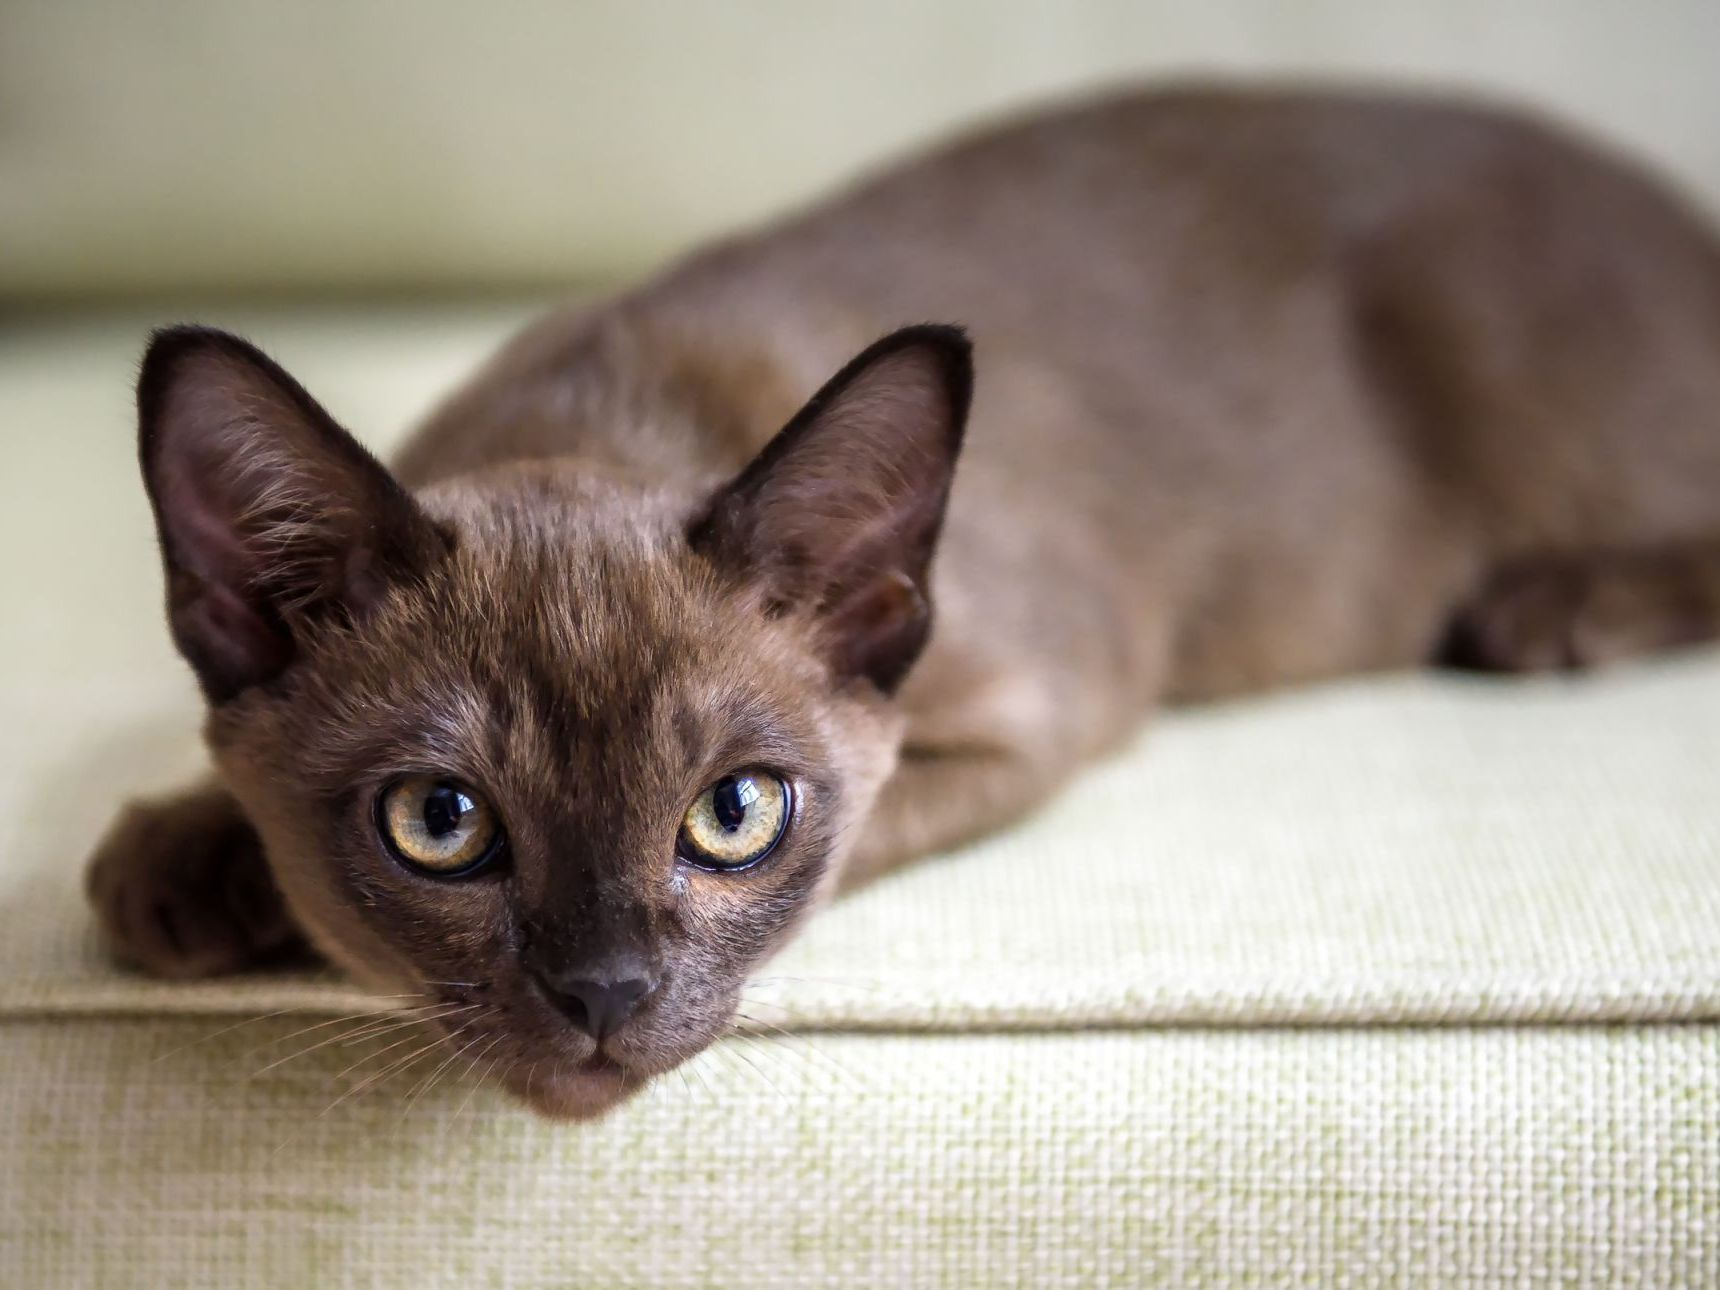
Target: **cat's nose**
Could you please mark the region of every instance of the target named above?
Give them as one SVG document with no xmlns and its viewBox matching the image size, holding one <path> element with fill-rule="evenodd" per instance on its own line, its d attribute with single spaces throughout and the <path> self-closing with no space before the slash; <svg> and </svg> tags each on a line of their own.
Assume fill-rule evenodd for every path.
<svg viewBox="0 0 1720 1290">
<path fill-rule="evenodd" d="M 617 965 L 611 970 L 596 974 L 585 971 L 536 973 L 539 984 L 573 1024 L 600 1041 L 613 1033 L 630 1018 L 655 987 L 655 979 L 636 965 Z"/>
</svg>

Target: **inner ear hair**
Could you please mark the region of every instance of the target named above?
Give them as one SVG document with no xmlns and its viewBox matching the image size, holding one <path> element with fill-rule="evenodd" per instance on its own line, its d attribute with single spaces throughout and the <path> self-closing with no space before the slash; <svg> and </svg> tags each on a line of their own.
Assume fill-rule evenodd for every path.
<svg viewBox="0 0 1720 1290">
<path fill-rule="evenodd" d="M 971 346 L 961 328 L 924 324 L 894 332 L 869 347 L 835 374 L 730 484 L 719 490 L 688 532 L 692 544 L 715 563 L 765 586 L 769 601 L 784 610 L 808 612 L 815 621 L 831 668 L 840 678 L 863 677 L 887 692 L 897 686 L 925 643 L 930 627 L 929 571 L 963 437 L 972 388 Z"/>
<path fill-rule="evenodd" d="M 355 618 L 379 598 L 390 580 L 423 568 L 443 540 L 402 487 L 286 372 L 249 343 L 227 333 L 202 327 L 176 327 L 156 334 L 145 357 L 138 389 L 140 464 L 157 522 L 174 636 L 211 700 L 218 702 L 280 673 L 295 657 L 299 636 L 327 614 Z"/>
</svg>

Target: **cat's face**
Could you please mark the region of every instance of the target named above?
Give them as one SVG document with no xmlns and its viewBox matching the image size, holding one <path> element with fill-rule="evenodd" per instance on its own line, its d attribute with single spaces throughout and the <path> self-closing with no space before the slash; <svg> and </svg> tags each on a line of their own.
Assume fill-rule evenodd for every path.
<svg viewBox="0 0 1720 1290">
<path fill-rule="evenodd" d="M 848 368 L 738 478 L 696 496 L 614 480 L 569 461 L 514 463 L 407 495 L 271 363 L 233 338 L 201 330 L 166 333 L 151 351 L 140 388 L 144 467 L 161 530 L 173 632 L 211 699 L 207 735 L 222 777 L 253 821 L 289 906 L 318 946 L 363 981 L 387 993 L 421 992 L 451 1045 L 546 1113 L 595 1115 L 720 1037 L 731 1024 L 748 975 L 827 889 L 893 765 L 901 729 L 888 696 L 925 641 L 929 620 L 924 588 L 967 402 L 966 346 L 949 330 L 919 329 L 882 342 Z"/>
</svg>

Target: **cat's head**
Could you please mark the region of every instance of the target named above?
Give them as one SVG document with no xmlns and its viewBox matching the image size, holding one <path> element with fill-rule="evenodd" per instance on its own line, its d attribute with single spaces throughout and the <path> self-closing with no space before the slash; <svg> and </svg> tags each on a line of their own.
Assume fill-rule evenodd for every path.
<svg viewBox="0 0 1720 1290">
<path fill-rule="evenodd" d="M 288 906 L 321 950 L 374 989 L 433 998 L 449 1043 L 495 1067 L 509 1087 L 549 1114 L 594 1115 L 709 1044 L 730 1026 L 747 976 L 831 882 L 897 756 L 901 724 L 889 697 L 927 640 L 928 580 L 972 383 L 966 342 L 955 329 L 922 326 L 888 336 L 847 365 L 736 477 L 702 490 L 639 485 L 561 460 L 513 463 L 408 492 L 283 371 L 248 344 L 221 332 L 186 327 L 157 334 L 139 382 L 141 464 L 159 527 L 172 632 L 210 702 L 206 733 L 221 775 L 258 830 Z"/>
</svg>

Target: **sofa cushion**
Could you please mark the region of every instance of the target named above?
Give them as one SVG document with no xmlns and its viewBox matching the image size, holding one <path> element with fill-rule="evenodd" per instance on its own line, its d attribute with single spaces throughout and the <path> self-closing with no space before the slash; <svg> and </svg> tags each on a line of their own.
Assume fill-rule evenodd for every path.
<svg viewBox="0 0 1720 1290">
<path fill-rule="evenodd" d="M 1378 677 L 1166 715 L 1018 829 L 911 869 L 823 912 L 750 990 L 744 1031 L 593 1128 L 537 1122 L 476 1081 L 484 1072 L 428 1056 L 388 1077 L 401 1035 L 365 1018 L 382 1006 L 323 973 L 166 985 L 116 971 L 100 953 L 80 891 L 83 856 L 125 794 L 173 784 L 197 768 L 195 695 L 161 627 L 156 555 L 133 465 L 127 383 L 144 320 L 120 317 L 8 336 L 0 344 L 0 423 L 15 428 L 0 513 L 0 547 L 10 554 L 0 640 L 0 1126 L 0 1280 L 8 1284 L 240 1283 L 263 1267 L 299 1282 L 801 1284 L 871 1271 L 874 1284 L 970 1283 L 989 1266 L 1084 1282 L 1190 1268 L 1449 1271 L 1452 1278 L 1511 1277 L 1531 1267 L 1694 1283 L 1720 1236 L 1720 656 L 1698 653 L 1590 677 L 1487 682 L 1429 675 Z M 223 316 L 272 349 L 344 418 L 381 445 L 528 308 L 495 304 L 466 310 Z"/>
<path fill-rule="evenodd" d="M 918 866 L 826 911 L 767 972 L 768 992 L 805 1025 L 934 1029 L 1145 1025 L 1712 1020 L 1720 1007 L 1720 656 L 1699 653 L 1591 677 L 1488 681 L 1424 674 L 1374 678 L 1166 715 L 1024 825 L 956 855 Z M 126 383 L 144 327 L 121 318 L 0 348 L 0 423 L 28 428 L 6 474 L 1 540 L 14 557 L 9 588 L 0 815 L 7 830 L 0 896 L 12 932 L 0 941 L 0 1010 L 223 1009 L 357 1005 L 351 992 L 328 977 L 268 977 L 168 986 L 114 972 L 101 955 L 80 893 L 82 858 L 120 799 L 137 787 L 171 785 L 197 768 L 194 694 L 160 621 L 157 555 L 133 461 Z M 468 310 L 243 316 L 233 320 L 280 357 L 357 429 L 385 448 L 426 401 L 466 370 L 530 305 Z"/>
<path fill-rule="evenodd" d="M 411 1073 L 352 1094 L 354 1050 L 290 1037 L 304 1022 L 282 1019 L 219 1034 L 204 1018 L 12 1019 L 0 1029 L 0 1281 L 15 1287 L 653 1287 L 801 1290 L 806 1287 L 1145 1286 L 1714 1286 L 1720 1276 L 1720 1042 L 1710 1026 L 1335 1028 L 835 1035 L 727 1043 L 598 1124 L 552 1127 L 468 1082 Z"/>
</svg>

